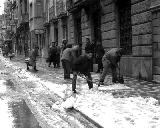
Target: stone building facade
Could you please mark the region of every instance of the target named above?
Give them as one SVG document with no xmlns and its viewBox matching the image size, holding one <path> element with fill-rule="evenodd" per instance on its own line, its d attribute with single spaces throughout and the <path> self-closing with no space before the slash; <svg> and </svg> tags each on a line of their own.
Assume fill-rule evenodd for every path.
<svg viewBox="0 0 160 128">
<path fill-rule="evenodd" d="M 29 1 L 27 0 L 19 0 L 14 2 L 17 2 L 17 6 L 15 6 L 15 10 L 17 7 L 18 13 L 17 11 L 18 15 L 17 14 L 18 21 L 16 34 L 17 38 L 16 36 L 17 47 L 18 51 L 22 51 L 17 53 L 22 54 L 26 53 L 25 52 L 26 47 L 29 47 L 30 43 L 28 42 L 29 38 L 29 32 L 30 34 L 29 27 Z"/>
<path fill-rule="evenodd" d="M 159 30 L 160 22 L 159 24 L 160 14 L 160 4 L 159 0 L 123 0 L 123 4 L 121 0 L 29 0 L 29 25 L 30 35 L 28 40 L 30 43 L 30 47 L 32 48 L 37 44 L 40 48 L 40 55 L 47 57 L 47 52 L 50 44 L 54 41 L 58 42 L 58 45 L 61 46 L 62 40 L 65 39 L 71 44 L 81 44 L 84 51 L 86 37 L 89 38 L 95 45 L 99 40 L 107 52 L 110 48 L 121 47 L 125 49 L 126 51 L 125 55 L 122 57 L 121 66 L 121 71 L 124 75 L 143 79 L 150 80 L 160 81 L 160 41 L 159 37 L 160 32 Z M 23 3 L 26 0 L 18 0 Z M 21 7 L 24 8 L 25 6 Z"/>
<path fill-rule="evenodd" d="M 60 47 L 62 43 L 63 38 L 64 39 L 68 40 L 68 19 L 66 7 L 66 0 L 44 0 L 44 8 L 43 12 L 44 16 L 44 23 L 43 25 L 44 29 L 45 47 L 44 51 L 44 55 L 45 59 L 47 57 L 47 53 L 48 49 L 52 42 L 57 42 Z"/>
<path fill-rule="evenodd" d="M 40 57 L 42 55 L 42 51 L 45 45 L 44 44 L 44 27 L 43 29 L 44 20 L 43 9 L 44 5 L 43 0 L 30 0 L 29 3 L 29 21 L 30 37 L 30 48 L 32 49 L 36 46 L 40 47 L 39 48 L 39 53 Z"/>
<path fill-rule="evenodd" d="M 67 30 L 68 24 L 67 19 L 68 19 L 67 15 L 66 4 L 66 0 L 48 0 L 48 1 L 46 0 L 44 4 L 46 9 L 44 10 L 45 16 L 45 22 L 44 26 L 48 27 L 47 28 L 47 31 L 48 35 L 46 36 L 48 39 L 49 45 L 52 42 L 58 42 L 59 45 L 61 45 L 63 39 L 68 39 L 68 28 Z"/>
<path fill-rule="evenodd" d="M 157 10 L 153 11 L 155 7 L 152 5 L 156 5 L 156 9 L 157 7 L 158 0 L 124 0 L 123 3 L 119 0 L 67 0 L 67 9 L 69 13 L 68 21 L 69 25 L 68 27 L 69 31 L 68 36 L 69 42 L 75 43 L 82 43 L 83 49 L 85 45 L 85 38 L 89 37 L 92 42 L 96 44 L 97 41 L 101 41 L 103 46 L 106 51 L 112 48 L 118 47 L 122 47 L 126 49 L 126 55 L 122 56 L 121 67 L 121 72 L 127 76 L 128 76 L 150 80 L 154 80 L 158 81 L 160 78 L 159 50 L 158 29 L 157 25 L 158 19 L 158 14 Z"/>
</svg>

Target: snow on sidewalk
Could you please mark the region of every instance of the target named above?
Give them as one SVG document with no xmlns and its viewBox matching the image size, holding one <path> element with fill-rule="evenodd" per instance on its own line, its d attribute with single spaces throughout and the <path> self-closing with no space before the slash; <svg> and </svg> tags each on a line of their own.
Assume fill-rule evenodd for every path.
<svg viewBox="0 0 160 128">
<path fill-rule="evenodd" d="M 73 106 L 80 111 L 98 123 L 102 126 L 106 128 L 129 128 L 127 127 L 134 128 L 159 128 L 160 126 L 160 107 L 157 100 L 151 97 L 144 98 L 139 96 L 125 97 L 120 98 L 116 97 L 113 96 L 112 91 L 117 90 L 125 90 L 130 89 L 130 88 L 124 85 L 118 84 L 108 86 L 104 88 L 103 87 L 101 91 L 96 90 L 96 85 L 94 85 L 95 88 L 92 90 L 88 90 L 88 87 L 85 81 L 84 84 L 80 86 L 81 88 L 81 92 L 76 95 L 69 94 L 74 97 L 70 100 L 74 100 Z M 64 84 L 63 85 L 42 80 L 31 73 L 27 72 L 23 69 L 16 67 L 16 65 L 13 65 L 5 60 L 6 61 L 6 65 L 11 66 L 16 69 L 17 69 L 21 76 L 25 77 L 30 81 L 34 81 L 42 84 L 50 90 L 64 99 L 65 99 L 65 95 L 67 87 L 67 86 L 68 85 Z M 103 92 L 103 90 L 107 90 L 107 93 Z M 83 81 L 83 79 L 79 78 L 78 79 Z M 39 89 L 41 88 L 36 88 Z"/>
</svg>

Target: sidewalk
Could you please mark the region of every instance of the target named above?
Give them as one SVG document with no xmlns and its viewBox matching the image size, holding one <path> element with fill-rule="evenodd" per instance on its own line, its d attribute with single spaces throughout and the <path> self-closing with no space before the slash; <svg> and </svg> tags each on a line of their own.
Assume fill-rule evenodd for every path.
<svg viewBox="0 0 160 128">
<path fill-rule="evenodd" d="M 78 94 L 74 95 L 72 100 L 69 102 L 74 101 L 73 105 L 75 109 L 80 111 L 99 124 L 103 127 L 112 128 L 129 128 L 127 127 L 136 128 L 149 128 L 153 127 L 157 128 L 160 127 L 160 108 L 159 104 L 160 98 L 160 85 L 149 82 L 143 81 L 139 81 L 133 78 L 125 78 L 125 85 L 120 84 L 116 84 L 112 85 L 111 82 L 111 76 L 106 76 L 105 82 L 108 86 L 99 87 L 97 91 L 97 85 L 94 84 L 93 90 L 89 90 L 86 81 L 82 78 L 78 77 L 77 82 L 77 86 Z M 65 101 L 68 97 L 72 96 L 71 87 L 71 81 L 67 81 L 63 80 L 63 69 L 56 69 L 47 67 L 47 65 L 44 60 L 38 60 L 37 66 L 39 70 L 35 75 L 39 78 L 47 81 L 43 83 L 50 91 L 59 96 Z M 15 58 L 12 63 L 24 69 L 26 67 L 23 59 Z M 66 104 L 58 102 L 51 107 L 60 108 Z M 99 78 L 99 74 L 92 73 L 93 80 Z"/>
</svg>

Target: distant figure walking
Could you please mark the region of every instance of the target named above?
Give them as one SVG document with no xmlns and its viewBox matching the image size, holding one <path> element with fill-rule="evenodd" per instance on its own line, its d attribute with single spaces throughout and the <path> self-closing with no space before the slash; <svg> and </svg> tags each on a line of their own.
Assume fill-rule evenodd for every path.
<svg viewBox="0 0 160 128">
<path fill-rule="evenodd" d="M 30 59 L 26 62 L 27 66 L 27 70 L 29 70 L 29 66 L 33 66 L 32 67 L 34 71 L 38 71 L 36 67 L 36 62 L 38 55 L 38 49 L 40 49 L 36 46 L 31 52 L 29 58 Z"/>
<path fill-rule="evenodd" d="M 52 43 L 49 49 L 48 56 L 48 60 L 47 60 L 49 64 L 48 65 L 49 68 L 53 62 L 54 68 L 56 68 L 56 53 L 57 51 L 56 46 L 56 42 L 52 42 Z"/>
</svg>

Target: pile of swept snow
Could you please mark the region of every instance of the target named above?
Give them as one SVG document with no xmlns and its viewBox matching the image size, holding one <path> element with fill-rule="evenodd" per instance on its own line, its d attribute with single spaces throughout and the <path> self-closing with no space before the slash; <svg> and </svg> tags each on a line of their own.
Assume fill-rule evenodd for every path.
<svg viewBox="0 0 160 128">
<path fill-rule="evenodd" d="M 158 100 L 149 97 L 147 98 L 138 97 L 120 98 L 115 98 L 110 94 L 104 94 L 100 92 L 95 93 L 88 93 L 83 96 L 81 96 L 78 98 L 73 106 L 77 109 L 84 113 L 91 118 L 100 124 L 104 127 L 111 128 L 126 128 L 130 127 L 135 128 L 149 128 L 153 127 L 158 128 L 160 127 L 160 108 L 158 105 Z"/>
</svg>

